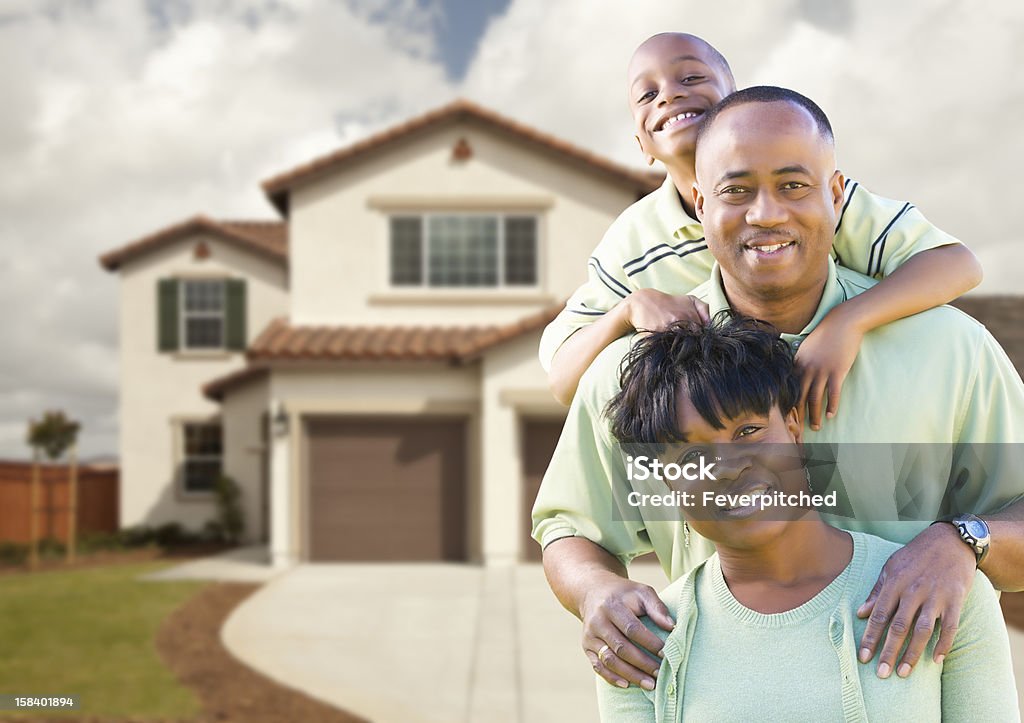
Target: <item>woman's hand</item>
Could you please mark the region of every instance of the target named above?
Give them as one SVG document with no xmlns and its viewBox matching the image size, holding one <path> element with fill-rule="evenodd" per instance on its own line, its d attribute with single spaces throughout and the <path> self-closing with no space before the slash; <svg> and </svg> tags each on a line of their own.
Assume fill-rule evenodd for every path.
<svg viewBox="0 0 1024 723">
<path fill-rule="evenodd" d="M 673 630 L 674 623 L 667 608 L 652 587 L 608 573 L 595 579 L 579 608 L 583 626 L 582 646 L 594 670 L 609 683 L 624 688 L 632 683 L 653 691 L 661 660 L 658 656 L 663 646 L 662 640 L 645 626 L 638 617 L 644 614 L 665 630 Z"/>
<path fill-rule="evenodd" d="M 632 292 L 625 299 L 627 318 L 631 326 L 638 331 L 662 331 L 674 322 L 682 320 L 688 320 L 703 324 L 709 323 L 709 308 L 706 303 L 690 295 L 669 295 L 651 288 L 644 288 Z"/>
<path fill-rule="evenodd" d="M 821 429 L 822 407 L 827 396 L 826 418 L 832 419 L 838 411 L 842 386 L 857 356 L 864 335 L 856 321 L 840 313 L 841 305 L 832 310 L 800 344 L 795 357 L 797 369 L 801 376 L 801 396 L 797 407 L 801 414 L 806 413 L 809 426 L 814 430 Z"/>
</svg>

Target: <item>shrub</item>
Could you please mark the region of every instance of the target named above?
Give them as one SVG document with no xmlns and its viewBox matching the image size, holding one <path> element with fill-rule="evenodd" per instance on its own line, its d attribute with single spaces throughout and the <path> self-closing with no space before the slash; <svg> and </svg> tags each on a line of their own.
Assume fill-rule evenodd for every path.
<svg viewBox="0 0 1024 723">
<path fill-rule="evenodd" d="M 223 540 L 231 544 L 237 544 L 240 540 L 244 531 L 244 516 L 241 504 L 241 489 L 234 479 L 226 475 L 222 475 L 217 479 L 216 490 L 218 513 L 215 523 L 219 524 Z M 206 528 L 212 529 L 209 523 Z"/>
</svg>

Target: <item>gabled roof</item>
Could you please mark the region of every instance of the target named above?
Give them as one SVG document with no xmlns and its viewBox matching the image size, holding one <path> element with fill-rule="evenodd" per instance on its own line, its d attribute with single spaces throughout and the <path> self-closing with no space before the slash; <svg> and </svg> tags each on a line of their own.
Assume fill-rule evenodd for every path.
<svg viewBox="0 0 1024 723">
<path fill-rule="evenodd" d="M 291 325 L 283 318 L 274 319 L 252 343 L 247 351 L 250 366 L 213 380 L 202 387 L 203 395 L 212 400 L 220 401 L 231 388 L 263 376 L 273 362 L 313 361 L 439 361 L 453 363 L 466 363 L 479 358 L 487 351 L 504 342 L 544 327 L 562 310 L 562 304 L 542 310 L 511 323 L 500 325 L 451 327 L 443 326 L 368 326 L 346 325 L 331 326 Z"/>
<path fill-rule="evenodd" d="M 215 220 L 203 215 L 197 215 L 182 222 L 162 229 L 100 256 L 99 261 L 106 270 L 115 271 L 125 262 L 161 247 L 175 242 L 186 236 L 202 233 L 211 235 L 237 247 L 263 256 L 277 263 L 287 264 L 288 256 L 287 223 L 280 221 L 233 220 Z"/>
<path fill-rule="evenodd" d="M 274 206 L 287 216 L 289 191 L 296 186 L 329 173 L 348 163 L 364 157 L 398 140 L 415 136 L 462 120 L 474 120 L 487 127 L 509 136 L 522 143 L 556 155 L 562 160 L 630 187 L 639 194 L 646 194 L 658 187 L 664 178 L 664 174 L 633 169 L 573 145 L 565 141 L 517 122 L 465 99 L 458 99 L 446 105 L 268 179 L 262 183 L 262 188 Z"/>
</svg>

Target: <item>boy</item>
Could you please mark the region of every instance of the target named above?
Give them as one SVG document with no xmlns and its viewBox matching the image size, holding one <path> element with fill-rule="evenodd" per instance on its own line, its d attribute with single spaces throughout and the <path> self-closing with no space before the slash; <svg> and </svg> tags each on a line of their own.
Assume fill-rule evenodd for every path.
<svg viewBox="0 0 1024 723">
<path fill-rule="evenodd" d="M 573 294 L 562 313 L 545 329 L 539 354 L 555 396 L 566 405 L 571 401 L 580 378 L 597 354 L 615 339 L 635 329 L 660 330 L 679 319 L 707 321 L 706 306 L 686 293 L 708 279 L 713 262 L 693 210 L 695 131 L 705 112 L 736 88 L 727 60 L 704 40 L 688 34 L 666 33 L 650 37 L 635 51 L 628 68 L 629 100 L 638 142 L 648 164 L 660 160 L 669 172 L 663 187 L 632 205 L 615 221 L 589 261 L 589 280 Z M 912 205 L 875 197 L 857 183 L 849 180 L 833 248 L 837 263 L 870 276 L 885 277 L 875 288 L 837 307 L 802 344 L 796 359 L 802 374 L 801 412 L 807 407 L 809 427 L 820 429 L 822 405 L 827 395 L 827 417 L 833 417 L 838 408 L 842 384 L 855 359 L 863 335 L 878 326 L 951 301 L 979 284 L 982 268 L 970 250 L 929 223 Z"/>
</svg>

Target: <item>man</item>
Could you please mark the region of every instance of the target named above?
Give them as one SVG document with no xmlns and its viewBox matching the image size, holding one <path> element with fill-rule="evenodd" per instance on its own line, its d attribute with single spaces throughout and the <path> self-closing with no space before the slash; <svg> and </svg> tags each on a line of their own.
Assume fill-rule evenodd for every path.
<svg viewBox="0 0 1024 723">
<path fill-rule="evenodd" d="M 950 479 L 956 481 L 956 512 L 983 513 L 991 538 L 984 554 L 970 548 L 954 524 L 898 523 L 895 517 L 837 521 L 842 525 L 908 544 L 890 558 L 861 613 L 871 617 L 860 645 L 860 661 L 867 662 L 882 642 L 877 675 L 909 675 L 941 618 L 936 660 L 948 651 L 974 571 L 979 565 L 999 590 L 1024 588 L 1024 486 L 1010 456 L 1013 442 L 1024 440 L 1024 385 L 997 343 L 978 323 L 953 308 L 943 306 L 868 332 L 844 388 L 845 411 L 819 431 L 805 430 L 805 439 L 815 443 L 990 443 L 972 457 L 935 455 L 918 460 L 905 481 L 911 488 L 934 489 L 935 518 Z M 691 292 L 715 313 L 726 308 L 771 322 L 796 349 L 832 307 L 874 286 L 873 280 L 835 265 L 828 255 L 843 197 L 843 175 L 837 171 L 831 127 L 821 110 L 805 97 L 785 89 L 757 87 L 734 93 L 708 112 L 698 133 L 694 206 L 715 261 L 711 280 Z M 637 618 L 644 613 L 666 630 L 674 624 L 654 590 L 627 580 L 625 564 L 653 548 L 672 580 L 711 554 L 708 542 L 694 535 L 687 545 L 679 523 L 647 519 L 632 522 L 619 516 L 631 487 L 602 412 L 618 389 L 619 365 L 631 342 L 626 337 L 605 348 L 584 375 L 534 509 L 534 536 L 544 547 L 544 570 L 559 601 L 584 621 L 583 646 L 597 673 L 624 688 L 630 680 L 652 690 L 659 662 L 634 644 L 658 652 L 661 643 Z M 869 476 L 847 487 L 854 509 L 871 508 L 894 488 L 879 488 L 880 480 Z"/>
</svg>

